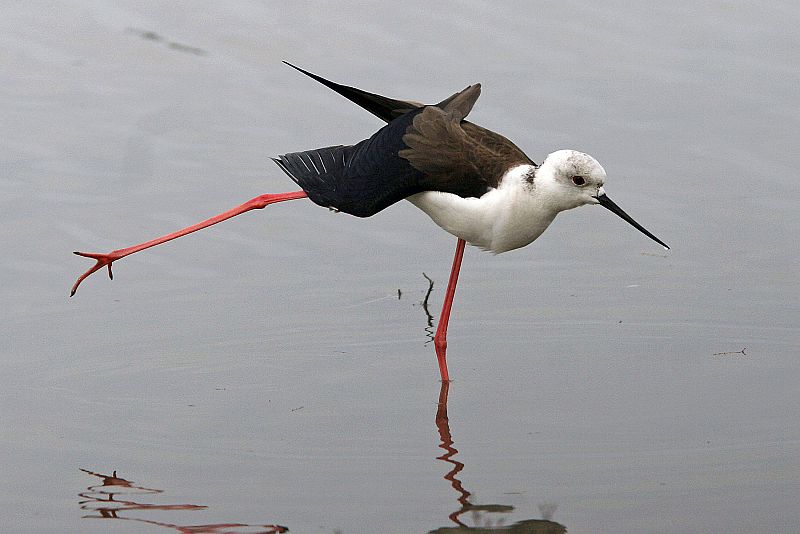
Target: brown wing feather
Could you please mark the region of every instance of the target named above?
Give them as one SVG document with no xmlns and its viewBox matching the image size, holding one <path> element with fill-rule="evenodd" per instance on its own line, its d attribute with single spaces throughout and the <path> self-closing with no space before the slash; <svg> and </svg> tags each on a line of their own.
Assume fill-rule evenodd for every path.
<svg viewBox="0 0 800 534">
<path fill-rule="evenodd" d="M 505 137 L 463 120 L 472 108 L 480 93 L 480 84 L 475 84 L 445 100 L 436 106 L 428 106 L 414 118 L 402 140 L 408 148 L 400 151 L 399 155 L 409 161 L 411 165 L 425 175 L 428 189 L 450 192 L 463 196 L 481 196 L 490 188 L 496 187 L 511 164 L 534 164 L 523 152 Z"/>
<path fill-rule="evenodd" d="M 467 121 L 462 121 L 461 126 L 468 136 L 492 154 L 486 162 L 487 166 L 495 166 L 500 167 L 489 173 L 492 176 L 501 176 L 507 169 L 509 165 L 513 166 L 523 164 L 536 166 L 536 163 L 532 160 L 518 147 L 511 141 L 502 135 Z M 498 183 L 494 183 L 491 187 L 496 187 Z"/>
</svg>

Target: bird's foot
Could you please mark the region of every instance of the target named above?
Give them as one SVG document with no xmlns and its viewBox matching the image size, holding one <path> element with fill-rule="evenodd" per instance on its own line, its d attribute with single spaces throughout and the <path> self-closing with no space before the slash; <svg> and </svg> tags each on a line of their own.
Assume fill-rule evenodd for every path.
<svg viewBox="0 0 800 534">
<path fill-rule="evenodd" d="M 112 266 L 112 262 L 119 259 L 124 256 L 117 251 L 114 251 L 106 254 L 98 253 L 88 253 L 75 251 L 74 254 L 96 260 L 96 264 L 83 273 L 72 286 L 70 296 L 74 295 L 82 281 L 90 275 L 106 266 L 107 266 L 109 278 L 113 280 Z"/>
</svg>

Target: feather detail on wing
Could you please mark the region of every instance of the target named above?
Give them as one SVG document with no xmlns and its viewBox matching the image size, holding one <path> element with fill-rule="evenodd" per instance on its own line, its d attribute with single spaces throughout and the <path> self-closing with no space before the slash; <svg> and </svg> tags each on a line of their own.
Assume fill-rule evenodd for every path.
<svg viewBox="0 0 800 534">
<path fill-rule="evenodd" d="M 435 105 L 428 106 L 412 101 L 394 99 L 336 83 L 286 62 L 290 66 L 324 85 L 389 123 L 370 138 L 352 146 L 326 148 L 284 155 L 275 160 L 277 164 L 309 194 L 309 198 L 318 204 L 363 217 L 368 216 L 412 194 L 426 190 L 448 192 L 464 197 L 480 197 L 490 189 L 497 187 L 505 172 L 511 167 L 521 164 L 535 165 L 520 149 L 503 136 L 464 120 L 480 95 L 480 84 L 472 85 Z"/>
<path fill-rule="evenodd" d="M 306 192 L 311 200 L 319 205 L 361 217 L 368 217 L 409 196 L 424 190 L 422 185 L 423 175 L 404 159 L 398 156 L 398 151 L 405 147 L 401 138 L 413 119 L 415 111 L 389 123 L 369 138 L 351 146 L 335 146 L 287 154 L 274 158 L 275 162 Z"/>
<path fill-rule="evenodd" d="M 505 172 L 513 166 L 533 163 L 524 153 L 505 137 L 463 120 L 471 110 L 480 94 L 480 84 L 475 84 L 454 95 L 435 106 L 427 106 L 416 115 L 402 139 L 407 147 L 398 153 L 426 177 L 424 184 L 430 189 L 450 192 L 463 196 L 482 196 L 488 189 L 497 187 Z"/>
</svg>

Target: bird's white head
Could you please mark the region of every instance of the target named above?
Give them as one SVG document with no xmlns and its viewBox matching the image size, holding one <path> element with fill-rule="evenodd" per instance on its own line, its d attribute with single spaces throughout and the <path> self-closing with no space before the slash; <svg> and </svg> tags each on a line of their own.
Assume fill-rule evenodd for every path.
<svg viewBox="0 0 800 534">
<path fill-rule="evenodd" d="M 597 160 L 585 153 L 573 150 L 560 150 L 550 154 L 536 171 L 535 181 L 537 188 L 541 187 L 546 189 L 555 208 L 561 211 L 587 204 L 597 204 L 599 196 L 604 194 L 603 186 L 606 176 L 606 172 Z"/>
<path fill-rule="evenodd" d="M 607 196 L 603 188 L 606 174 L 602 166 L 592 157 L 587 154 L 572 150 L 560 150 L 550 154 L 535 172 L 535 186 L 544 190 L 543 194 L 544 200 L 554 211 L 562 211 L 588 204 L 598 204 L 610 210 L 644 234 L 668 249 L 667 245 L 639 224 Z"/>
</svg>

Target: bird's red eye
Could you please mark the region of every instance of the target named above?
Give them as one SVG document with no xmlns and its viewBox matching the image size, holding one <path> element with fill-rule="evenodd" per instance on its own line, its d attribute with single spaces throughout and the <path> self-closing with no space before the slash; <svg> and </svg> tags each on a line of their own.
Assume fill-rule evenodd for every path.
<svg viewBox="0 0 800 534">
<path fill-rule="evenodd" d="M 575 185 L 579 186 L 583 186 L 586 182 L 583 176 L 578 175 L 572 177 L 572 181 Z"/>
</svg>

